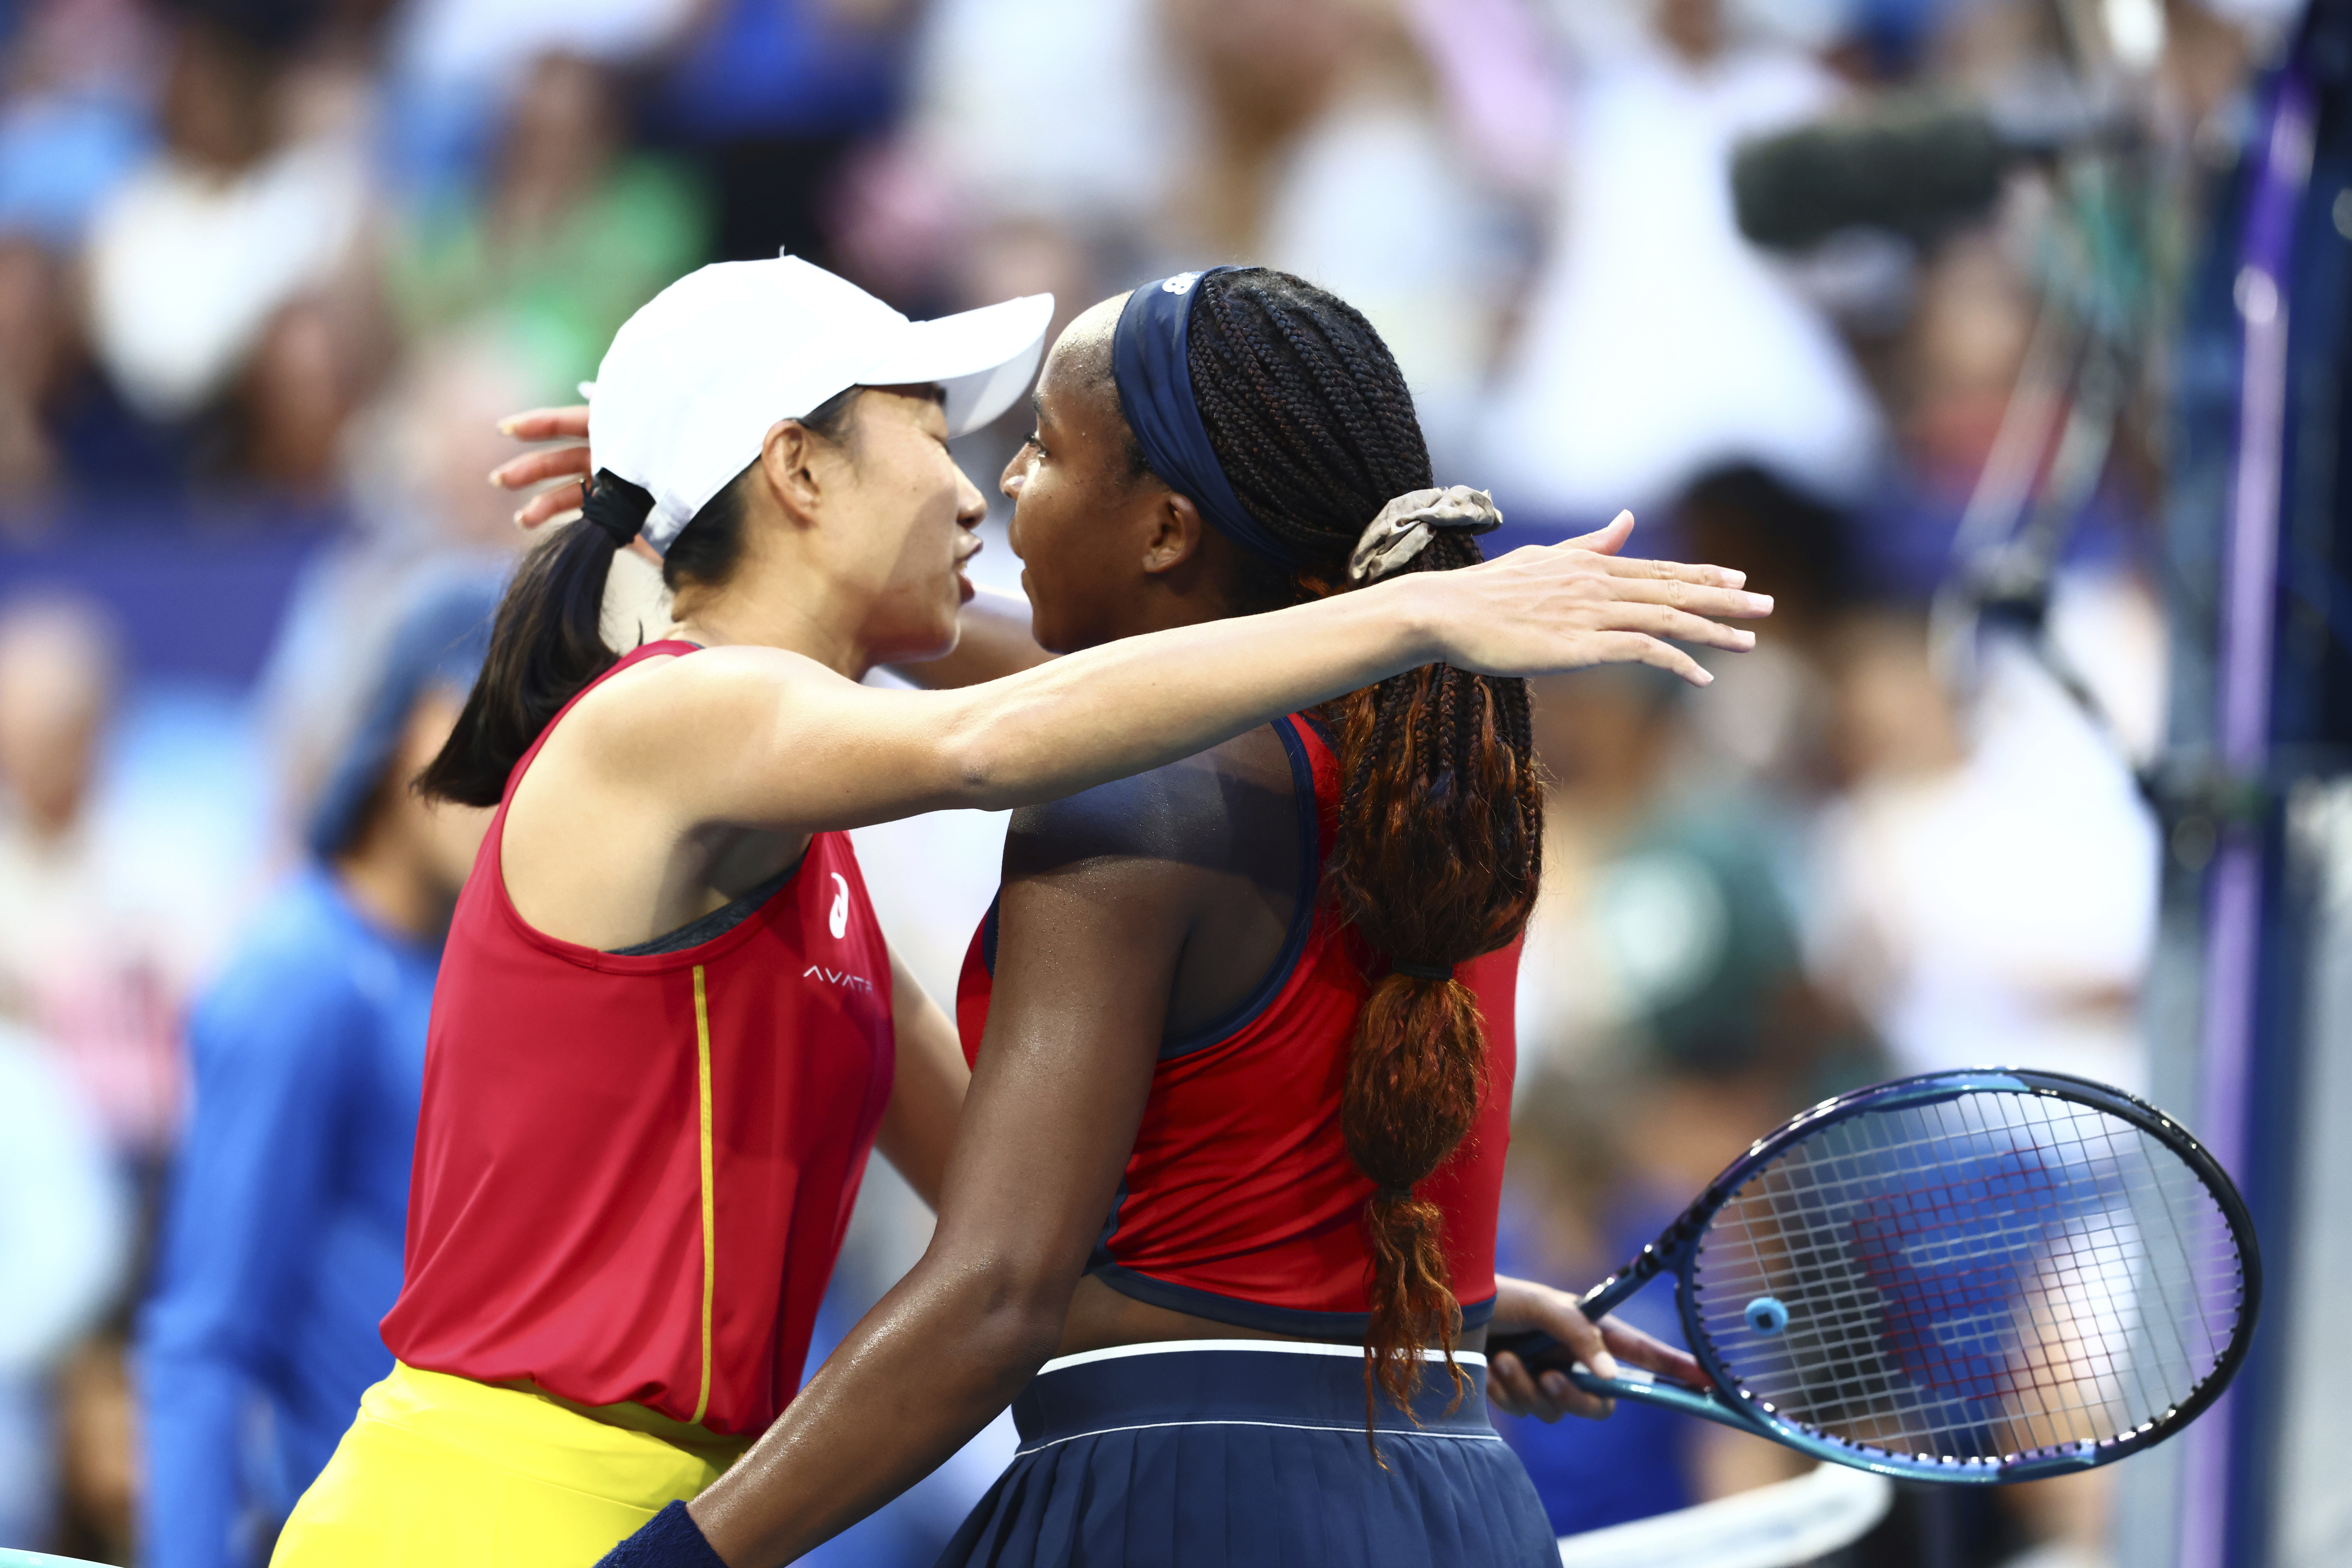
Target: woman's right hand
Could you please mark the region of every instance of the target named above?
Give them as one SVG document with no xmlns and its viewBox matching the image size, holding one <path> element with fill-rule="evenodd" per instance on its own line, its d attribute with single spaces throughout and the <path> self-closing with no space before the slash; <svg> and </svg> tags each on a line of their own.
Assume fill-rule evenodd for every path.
<svg viewBox="0 0 2352 1568">
<path fill-rule="evenodd" d="M 1723 567 L 1621 557 L 1619 553 L 1634 526 L 1631 512 L 1622 512 L 1601 531 L 1549 546 L 1525 547 L 1477 566 L 1452 572 L 1414 574 L 1394 580 L 1433 595 L 1437 608 L 1433 630 L 1444 662 L 1492 676 L 1535 676 L 1611 663 L 1641 662 L 1671 671 L 1701 687 L 1714 678 L 1675 641 L 1744 652 L 1755 646 L 1754 633 L 1710 618 L 1753 619 L 1771 614 L 1772 598 L 1743 590 L 1744 574 Z"/>
</svg>

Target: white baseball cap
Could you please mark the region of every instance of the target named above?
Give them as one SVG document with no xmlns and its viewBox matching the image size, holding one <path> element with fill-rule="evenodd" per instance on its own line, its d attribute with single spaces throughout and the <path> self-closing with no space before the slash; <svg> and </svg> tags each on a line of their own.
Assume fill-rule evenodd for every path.
<svg viewBox="0 0 2352 1568">
<path fill-rule="evenodd" d="M 775 259 L 709 265 L 671 284 L 623 324 L 590 384 L 592 465 L 649 491 L 654 502 L 643 533 L 656 549 L 666 548 L 700 509 L 759 456 L 766 432 L 779 420 L 803 416 L 851 386 L 932 384 L 943 386 L 949 434 L 957 437 L 995 419 L 1024 392 L 1036 371 L 1055 301 L 1049 293 L 1027 296 L 919 323 L 855 285 L 800 258 L 783 255 Z"/>
</svg>

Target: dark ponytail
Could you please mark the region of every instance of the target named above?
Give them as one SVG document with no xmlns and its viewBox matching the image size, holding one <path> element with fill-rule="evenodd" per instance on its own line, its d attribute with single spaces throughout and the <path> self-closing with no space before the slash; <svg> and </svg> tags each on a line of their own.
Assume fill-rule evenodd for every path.
<svg viewBox="0 0 2352 1568">
<path fill-rule="evenodd" d="M 631 536 L 651 508 L 651 496 L 604 470 L 595 476 L 583 517 L 564 526 L 526 555 L 500 602 L 484 666 L 443 749 L 418 778 L 416 787 L 428 797 L 480 807 L 499 804 L 513 768 L 563 705 L 618 660 L 601 632 L 603 604 L 613 559 Z"/>
<path fill-rule="evenodd" d="M 1377 1387 L 1407 1411 L 1422 1379 L 1421 1350 L 1444 1349 L 1459 1396 L 1463 1374 L 1450 1361 L 1462 1321 L 1441 1244 L 1441 1211 L 1415 1191 L 1468 1136 L 1487 1083 L 1486 1035 L 1473 993 L 1451 974 L 1455 966 L 1509 944 L 1525 927 L 1540 871 L 1541 805 L 1525 684 L 1432 664 L 1332 703 L 1343 783 L 1337 846 L 1326 876 L 1330 894 L 1383 965 L 1357 1022 L 1340 1112 L 1348 1150 L 1375 1190 L 1366 1205 L 1370 1320 L 1366 1337 L 1368 1413 Z M 1255 268 L 1205 276 L 1190 318 L 1188 371 L 1205 427 L 1238 496 L 1258 521 L 1318 563 L 1302 574 L 1255 560 L 1236 592 L 1244 608 L 1264 608 L 1344 588 L 1346 562 L 1361 531 L 1391 498 L 1433 485 L 1431 466 L 1408 388 L 1388 348 L 1360 311 L 1287 273 Z M 1449 570 L 1483 559 L 1470 534 L 1441 530 L 1408 570 Z"/>
</svg>

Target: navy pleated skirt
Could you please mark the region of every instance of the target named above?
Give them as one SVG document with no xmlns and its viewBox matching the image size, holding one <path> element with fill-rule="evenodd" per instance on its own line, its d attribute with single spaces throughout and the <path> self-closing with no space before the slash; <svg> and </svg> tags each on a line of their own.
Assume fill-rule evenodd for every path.
<svg viewBox="0 0 2352 1568">
<path fill-rule="evenodd" d="M 1450 1413 L 1453 1385 L 1441 1363 L 1428 1367 L 1413 1421 L 1384 1404 L 1378 1423 L 1381 1467 L 1367 1446 L 1362 1352 L 1355 1348 L 1214 1340 L 1136 1346 L 1051 1361 L 1012 1406 L 1021 1443 L 1016 1457 L 939 1558 L 939 1568 L 1557 1568 L 1559 1552 L 1538 1498 L 1518 1458 L 1497 1436 L 1485 1409 L 1483 1357 L 1460 1357 L 1471 1391 Z"/>
</svg>

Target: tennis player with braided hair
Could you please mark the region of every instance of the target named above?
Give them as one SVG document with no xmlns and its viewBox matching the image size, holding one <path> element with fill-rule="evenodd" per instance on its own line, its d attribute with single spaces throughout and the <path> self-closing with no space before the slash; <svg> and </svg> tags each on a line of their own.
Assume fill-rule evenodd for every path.
<svg viewBox="0 0 2352 1568">
<path fill-rule="evenodd" d="M 940 1561 L 959 1565 L 1282 1564 L 1292 1568 L 1557 1563 L 1534 1488 L 1486 1418 L 1486 1399 L 1547 1415 L 1606 1413 L 1560 1378 L 1476 1354 L 1488 1328 L 1543 1328 L 1601 1365 L 1613 1354 L 1695 1381 L 1689 1358 L 1620 1324 L 1589 1324 L 1566 1294 L 1494 1276 L 1495 1235 L 1513 1069 L 1511 1001 L 1520 934 L 1538 884 L 1540 810 L 1524 682 L 1441 661 L 1386 675 L 1181 760 L 1014 816 L 1002 893 L 975 940 L 957 1000 L 963 1048 L 976 1060 L 931 1245 L 745 1458 L 689 1506 L 669 1509 L 606 1560 L 606 1568 L 759 1568 L 793 1559 L 923 1475 L 1012 1401 L 1021 1448 Z M 1052 351 L 1036 394 L 1037 431 L 1003 476 L 1039 643 L 1075 657 L 1137 645 L 1176 626 L 1225 626 L 1484 571 L 1475 536 L 1500 521 L 1482 493 L 1436 489 L 1410 395 L 1384 343 L 1357 310 L 1286 273 L 1225 268 L 1151 283 L 1082 315 Z M 1642 583 L 1648 601 L 1725 610 L 1734 596 L 1595 552 L 1589 568 Z M 1747 645 L 1671 619 L 1653 624 L 1723 647 Z M 1631 520 L 1580 544 L 1613 552 Z"/>
<path fill-rule="evenodd" d="M 1186 757 L 1269 720 L 1443 659 L 1466 669 L 1529 673 L 1627 657 L 1688 662 L 1661 634 L 1741 647 L 1748 636 L 1657 602 L 1671 585 L 1698 611 L 1755 613 L 1718 572 L 1690 568 L 1675 583 L 1569 548 L 1523 552 L 1493 565 L 1121 640 L 952 692 L 878 691 L 857 683 L 873 664 L 937 657 L 953 647 L 982 499 L 948 455 L 948 438 L 999 413 L 1029 382 L 1051 303 L 1042 297 L 919 324 L 804 261 L 708 267 L 667 289 L 621 329 L 593 396 L 593 483 L 583 511 L 521 565 L 499 611 L 483 671 L 424 789 L 497 809 L 451 924 L 431 1023 L 401 1293 L 383 1329 L 396 1359 L 278 1538 L 278 1564 L 583 1563 L 722 1472 L 789 1401 L 868 1152 L 877 1146 L 935 1203 L 967 1078 L 952 1025 L 903 974 L 877 928 L 845 829 L 949 805 L 1012 806 L 1057 798 Z M 614 553 L 643 540 L 663 551 L 677 625 L 617 658 L 599 631 Z"/>
</svg>

